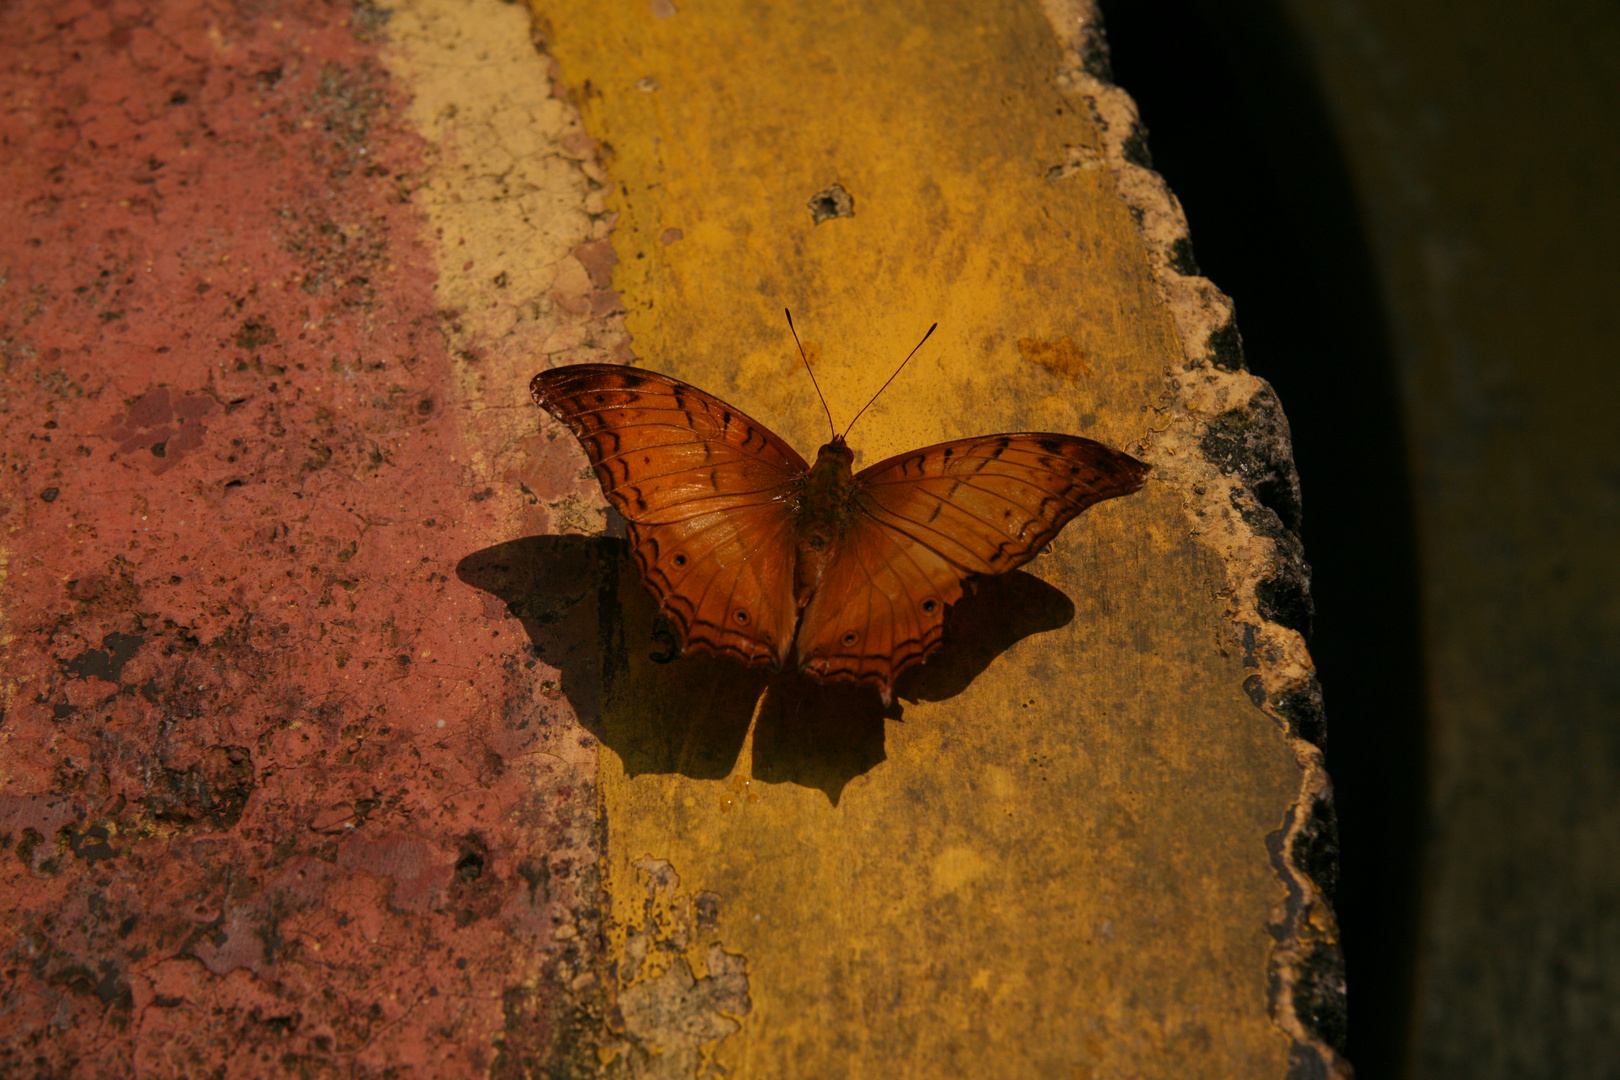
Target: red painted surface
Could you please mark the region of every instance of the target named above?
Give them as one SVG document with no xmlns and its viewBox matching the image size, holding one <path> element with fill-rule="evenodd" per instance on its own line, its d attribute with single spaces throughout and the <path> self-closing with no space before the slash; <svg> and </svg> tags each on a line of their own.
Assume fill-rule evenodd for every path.
<svg viewBox="0 0 1620 1080">
<path fill-rule="evenodd" d="M 574 978 L 576 881 L 592 864 L 591 754 L 555 692 L 541 689 L 518 624 L 454 577 L 456 561 L 491 541 L 497 503 L 464 470 L 468 449 L 447 407 L 454 388 L 420 218 L 407 199 L 419 149 L 399 119 L 402 103 L 366 41 L 373 15 L 307 0 L 268 5 L 37 0 L 0 6 L 0 338 L 4 367 L 4 715 L 0 722 L 0 1074 L 52 1076 L 469 1075 L 500 1066 L 502 1037 L 542 1056 L 551 1040 L 556 981 Z"/>
</svg>

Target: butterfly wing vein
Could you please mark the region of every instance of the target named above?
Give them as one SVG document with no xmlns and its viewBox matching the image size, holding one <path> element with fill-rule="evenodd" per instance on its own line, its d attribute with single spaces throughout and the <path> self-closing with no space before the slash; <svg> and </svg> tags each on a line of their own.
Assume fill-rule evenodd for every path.
<svg viewBox="0 0 1620 1080">
<path fill-rule="evenodd" d="M 784 662 L 790 652 L 797 613 L 792 593 L 794 547 L 787 493 L 808 467 L 801 457 L 767 429 L 717 398 L 656 373 L 610 365 L 577 365 L 541 373 L 530 384 L 535 401 L 563 421 L 580 441 L 608 500 L 627 521 L 626 532 L 643 578 L 674 625 L 683 649 L 699 649 L 736 657 L 746 662 Z"/>
<path fill-rule="evenodd" d="M 802 615 L 797 645 L 804 669 L 819 677 L 869 684 L 888 697 L 899 674 L 927 659 L 942 643 L 946 610 L 962 597 L 967 581 L 976 575 L 1006 573 L 1029 561 L 1075 516 L 1097 501 L 1138 490 L 1145 479 L 1146 465 L 1098 443 L 1078 437 L 1037 433 L 987 436 L 941 444 L 879 462 L 856 476 L 862 513 L 843 541 L 826 578 Z"/>
</svg>

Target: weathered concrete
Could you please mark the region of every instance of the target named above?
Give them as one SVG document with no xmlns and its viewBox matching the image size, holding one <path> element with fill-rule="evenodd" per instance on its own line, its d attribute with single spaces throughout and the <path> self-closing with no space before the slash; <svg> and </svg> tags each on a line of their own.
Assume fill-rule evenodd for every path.
<svg viewBox="0 0 1620 1080">
<path fill-rule="evenodd" d="M 514 441 L 535 429 L 522 390 L 538 342 L 590 321 L 545 298 L 572 296 L 568 250 L 593 238 L 584 168 L 566 146 L 569 119 L 527 44 L 523 12 L 490 4 L 453 12 L 463 34 L 507 46 L 507 99 L 524 120 L 487 119 L 495 98 L 458 71 L 469 131 L 508 130 L 506 172 L 534 183 L 481 196 L 521 214 L 540 199 L 547 227 L 523 230 L 513 258 L 438 209 L 466 189 L 456 153 L 492 160 L 409 110 L 456 99 L 396 51 L 411 16 L 294 2 L 263 12 L 219 3 L 11 4 L 4 15 L 0 249 L 4 363 L 4 719 L 0 729 L 0 1071 L 10 1075 L 482 1074 L 513 1050 L 550 1046 L 583 933 L 572 914 L 595 871 L 594 751 L 504 611 L 453 577 L 462 555 L 521 532 L 536 510 L 506 471 L 533 460 Z"/>
<path fill-rule="evenodd" d="M 1096 33 L 1081 7 L 822 7 L 537 5 L 539 31 L 602 148 L 615 212 L 613 275 L 639 361 L 718 392 L 806 449 L 823 439 L 822 417 L 779 314 L 794 308 L 836 415 L 848 417 L 936 316 L 937 340 L 851 437 L 863 461 L 952 436 L 1025 428 L 1082 431 L 1149 457 L 1156 470 L 1146 492 L 1090 511 L 1003 597 L 976 657 L 939 657 L 892 711 L 844 693 L 731 677 L 665 660 L 653 616 L 601 566 L 588 578 L 623 605 L 599 610 L 602 757 L 609 987 L 622 1000 L 720 955 L 744 960 L 749 997 L 737 1031 L 708 1045 L 715 1066 L 749 1076 L 1278 1075 L 1345 1071 L 1329 1044 L 1342 1037 L 1342 993 L 1332 915 L 1313 879 L 1331 865 L 1331 804 L 1319 753 L 1320 699 L 1302 637 L 1309 611 L 1286 426 L 1268 389 L 1245 373 L 1228 303 L 1179 256 L 1187 234 L 1173 197 L 1131 156 L 1140 136 L 1129 100 L 1098 77 Z M 709 1006 L 693 998 L 657 1028 L 608 1032 L 602 1053 L 658 1070 Z M 704 934 L 689 929 L 702 897 L 715 918 Z"/>
<path fill-rule="evenodd" d="M 819 8 L 549 5 L 531 29 L 520 7 L 427 0 L 383 10 L 36 7 L 8 22 L 6 234 L 5 750 L 0 772 L 7 1066 L 52 1071 L 683 1076 L 1343 1075 L 1332 1046 L 1342 1011 L 1332 915 L 1317 887 L 1333 857 L 1318 694 L 1301 634 L 1310 604 L 1287 497 L 1293 488 L 1286 424 L 1263 383 L 1245 374 L 1228 304 L 1186 265 L 1180 208 L 1132 153 L 1140 139 L 1129 100 L 1103 80 L 1094 25 L 1083 6 Z M 581 359 L 638 359 L 731 398 L 801 446 L 814 447 L 821 422 L 777 311 L 800 310 L 835 410 L 847 417 L 934 317 L 942 332 L 853 436 L 865 459 L 948 436 L 1042 427 L 1091 434 L 1154 462 L 1149 489 L 1091 511 L 1025 572 L 986 585 L 956 612 L 955 643 L 901 690 L 897 706 L 701 660 L 674 662 L 575 447 L 524 399 L 534 369 Z"/>
</svg>

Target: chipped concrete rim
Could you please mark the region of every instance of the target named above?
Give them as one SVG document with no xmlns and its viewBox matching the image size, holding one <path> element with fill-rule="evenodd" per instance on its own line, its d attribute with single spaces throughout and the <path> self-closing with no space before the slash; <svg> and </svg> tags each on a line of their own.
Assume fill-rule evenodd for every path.
<svg viewBox="0 0 1620 1080">
<path fill-rule="evenodd" d="M 1157 288 L 1171 316 L 1183 351 L 1182 361 L 1165 373 L 1166 392 L 1157 409 L 1160 420 L 1135 450 L 1155 467 L 1155 479 L 1180 496 L 1194 534 L 1219 553 L 1226 568 L 1228 614 L 1252 675 L 1243 684 L 1252 701 L 1280 726 L 1301 767 L 1301 789 L 1267 846 L 1286 894 L 1273 913 L 1268 977 L 1272 1020 L 1292 1039 L 1289 1080 L 1349 1080 L 1353 1069 L 1322 1031 L 1331 1024 L 1343 1039 L 1344 981 L 1336 920 L 1329 899 L 1307 868 L 1307 859 L 1319 878 L 1336 857 L 1331 786 L 1321 748 L 1321 693 L 1303 633 L 1278 622 L 1275 605 L 1265 602 L 1268 583 L 1295 581 L 1307 606 L 1309 573 L 1299 541 L 1255 488 L 1267 465 L 1298 498 L 1287 422 L 1268 383 L 1244 370 L 1232 302 L 1195 269 L 1186 217 L 1176 197 L 1145 159 L 1146 134 L 1133 99 L 1113 82 L 1102 18 L 1094 0 L 1040 0 L 1064 53 L 1054 81 L 1061 91 L 1086 107 L 1097 129 L 1100 146 L 1070 148 L 1069 161 L 1048 175 L 1055 182 L 1080 169 L 1105 169 L 1137 223 Z M 1221 435 L 1223 418 L 1227 427 L 1270 427 L 1250 436 L 1250 445 L 1218 461 L 1210 437 Z M 1247 460 L 1268 448 L 1270 461 Z"/>
</svg>

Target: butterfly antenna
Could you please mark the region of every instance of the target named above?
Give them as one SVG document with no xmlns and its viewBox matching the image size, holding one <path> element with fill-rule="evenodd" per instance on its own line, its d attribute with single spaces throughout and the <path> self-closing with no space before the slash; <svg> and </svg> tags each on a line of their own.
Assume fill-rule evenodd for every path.
<svg viewBox="0 0 1620 1080">
<path fill-rule="evenodd" d="M 836 427 L 824 396 L 821 392 L 802 344 L 799 340 L 792 322 L 790 311 L 785 307 L 784 311 L 792 334 L 798 347 L 807 370 L 818 395 L 826 411 L 829 422 L 829 427 L 836 439 Z"/>
<path fill-rule="evenodd" d="M 878 391 L 856 415 L 852 420 L 841 438 L 846 437 L 853 425 L 895 378 L 932 334 L 937 327 L 937 322 L 932 325 L 895 371 Z"/>
</svg>

